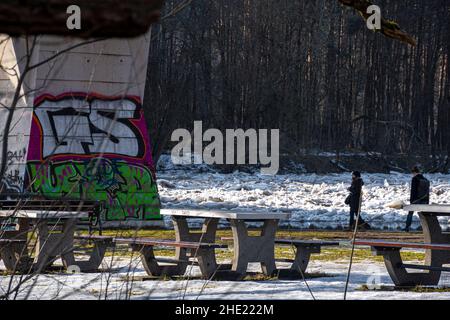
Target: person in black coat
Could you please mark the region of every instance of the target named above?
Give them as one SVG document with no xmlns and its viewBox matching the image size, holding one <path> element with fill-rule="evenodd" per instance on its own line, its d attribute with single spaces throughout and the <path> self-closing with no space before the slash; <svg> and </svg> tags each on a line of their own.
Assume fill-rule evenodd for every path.
<svg viewBox="0 0 450 320">
<path fill-rule="evenodd" d="M 410 199 L 410 204 L 429 204 L 429 200 L 430 198 L 429 194 L 430 184 L 428 180 L 421 173 L 418 167 L 414 167 L 411 171 L 413 177 L 411 182 Z M 409 212 L 407 217 L 405 231 L 409 233 L 414 212 Z"/>
<path fill-rule="evenodd" d="M 360 212 L 362 192 L 362 187 L 364 184 L 359 171 L 353 171 L 352 174 L 352 181 L 351 185 L 348 189 L 350 194 L 345 202 L 350 206 L 350 217 L 349 228 L 352 229 L 354 228 L 355 218 Z M 360 215 L 359 220 L 359 225 L 364 225 L 368 226 L 366 222 L 365 222 Z"/>
</svg>

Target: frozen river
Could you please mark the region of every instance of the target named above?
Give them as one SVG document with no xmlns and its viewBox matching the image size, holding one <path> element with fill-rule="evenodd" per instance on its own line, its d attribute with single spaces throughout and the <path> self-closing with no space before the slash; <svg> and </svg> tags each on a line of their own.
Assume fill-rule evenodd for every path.
<svg viewBox="0 0 450 320">
<path fill-rule="evenodd" d="M 311 174 L 291 174 L 271 176 L 265 176 L 258 173 L 252 174 L 241 172 L 236 172 L 229 174 L 218 173 L 205 166 L 191 167 L 169 165 L 167 161 L 160 164 L 158 172 L 158 181 L 161 198 L 164 207 L 179 208 L 210 208 L 228 210 L 246 210 L 251 209 L 290 212 L 293 218 L 283 226 L 289 225 L 295 228 L 324 228 L 335 229 L 347 226 L 348 222 L 348 208 L 344 203 L 351 178 L 350 173 L 321 175 Z M 387 203 L 396 200 L 408 201 L 411 175 L 393 172 L 389 174 L 363 174 L 364 181 L 362 215 L 374 228 L 396 230 L 404 228 L 406 212 L 385 207 Z M 432 190 L 431 203 L 450 204 L 450 175 L 438 174 L 427 174 L 426 176 L 431 182 Z M 441 223 L 444 228 L 449 228 L 449 218 L 442 218 Z M 415 215 L 413 228 L 417 228 L 420 220 Z"/>
</svg>

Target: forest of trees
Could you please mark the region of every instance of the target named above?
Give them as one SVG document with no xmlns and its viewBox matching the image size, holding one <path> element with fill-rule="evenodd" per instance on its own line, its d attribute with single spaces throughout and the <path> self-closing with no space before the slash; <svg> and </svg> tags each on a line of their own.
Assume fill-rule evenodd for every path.
<svg viewBox="0 0 450 320">
<path fill-rule="evenodd" d="M 151 127 L 155 156 L 168 147 L 171 133 L 176 128 L 192 128 L 194 120 L 203 120 L 205 128 L 280 128 L 281 152 L 299 153 L 311 150 L 348 151 L 374 151 L 389 154 L 450 154 L 450 2 L 446 0 L 378 0 L 374 2 L 382 8 L 383 18 L 394 20 L 418 42 L 415 47 L 385 37 L 366 28 L 364 21 L 353 9 L 341 5 L 338 0 L 194 0 L 175 15 L 166 19 L 152 29 L 147 89 L 144 102 Z M 185 0 L 166 0 L 165 11 L 170 13 Z"/>
</svg>

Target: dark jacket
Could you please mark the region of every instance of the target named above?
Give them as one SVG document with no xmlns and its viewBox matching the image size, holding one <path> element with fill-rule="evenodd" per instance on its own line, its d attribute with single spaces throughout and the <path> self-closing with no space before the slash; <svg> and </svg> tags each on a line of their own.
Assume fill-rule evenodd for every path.
<svg viewBox="0 0 450 320">
<path fill-rule="evenodd" d="M 410 199 L 410 203 L 413 204 L 429 204 L 429 182 L 422 174 L 418 174 L 412 178 L 411 188 Z"/>
<path fill-rule="evenodd" d="M 357 177 L 359 178 L 352 179 L 352 181 L 351 185 L 348 189 L 349 192 L 350 190 L 350 202 L 349 204 L 351 211 L 357 212 L 359 210 L 362 187 L 364 184 L 362 178 Z"/>
</svg>

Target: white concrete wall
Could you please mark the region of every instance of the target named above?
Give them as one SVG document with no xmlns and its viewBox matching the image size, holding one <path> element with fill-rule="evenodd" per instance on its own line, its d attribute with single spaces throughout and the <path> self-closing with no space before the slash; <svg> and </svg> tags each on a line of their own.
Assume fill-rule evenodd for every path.
<svg viewBox="0 0 450 320">
<path fill-rule="evenodd" d="M 20 192 L 22 189 L 27 157 L 27 150 L 29 142 L 29 133 L 33 109 L 34 92 L 29 89 L 35 87 L 36 72 L 32 71 L 24 73 L 26 62 L 33 63 L 37 61 L 39 51 L 35 49 L 34 54 L 27 55 L 27 46 L 24 39 L 13 39 L 6 35 L 0 35 L 0 134 L 1 148 L 5 142 L 8 147 L 8 154 L 6 159 L 7 165 L 6 173 L 3 181 L 7 189 L 2 192 Z M 12 118 L 9 133 L 5 133 L 8 115 L 12 113 Z M 24 83 L 18 89 L 19 81 L 22 77 Z M 18 94 L 17 102 L 14 103 L 14 96 Z M 2 157 L 0 157 L 0 164 L 2 161 Z"/>
</svg>

